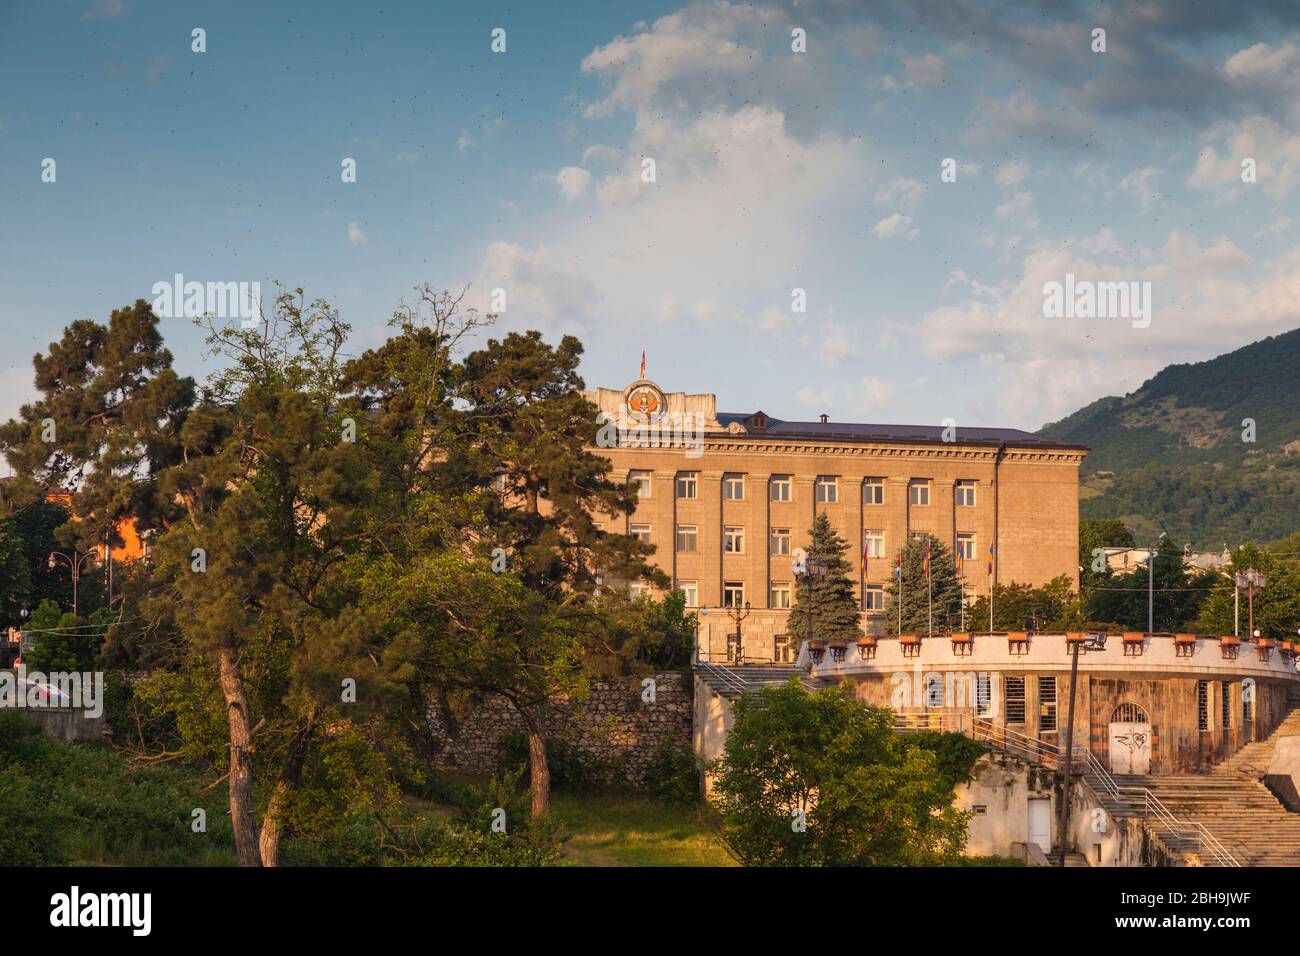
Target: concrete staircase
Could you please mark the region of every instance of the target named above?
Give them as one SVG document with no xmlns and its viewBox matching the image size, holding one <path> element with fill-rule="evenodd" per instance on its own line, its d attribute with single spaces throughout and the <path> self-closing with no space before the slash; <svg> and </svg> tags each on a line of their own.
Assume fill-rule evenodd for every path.
<svg viewBox="0 0 1300 956">
<path fill-rule="evenodd" d="M 1290 813 L 1261 783 L 1239 776 L 1209 774 L 1196 776 L 1115 777 L 1116 783 L 1123 787 L 1146 787 L 1181 821 L 1202 824 L 1242 866 L 1300 866 L 1300 814 Z M 1196 845 L 1172 833 L 1157 823 L 1155 833 L 1171 850 L 1194 851 Z M 1202 855 L 1202 862 L 1210 865 L 1214 862 Z"/>
<path fill-rule="evenodd" d="M 1266 740 L 1249 743 L 1233 755 L 1213 768 L 1211 775 L 1229 777 L 1244 777 L 1258 781 L 1264 776 L 1273 758 L 1277 744 L 1277 739 L 1284 736 L 1300 736 L 1300 707 L 1293 703 L 1292 708 L 1274 732 Z"/>
</svg>

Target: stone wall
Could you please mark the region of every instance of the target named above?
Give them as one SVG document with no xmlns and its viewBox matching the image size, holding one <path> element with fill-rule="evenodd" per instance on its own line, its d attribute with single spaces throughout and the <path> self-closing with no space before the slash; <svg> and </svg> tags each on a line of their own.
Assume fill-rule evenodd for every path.
<svg viewBox="0 0 1300 956">
<path fill-rule="evenodd" d="M 565 742 L 600 769 L 600 782 L 643 784 L 655 755 L 665 740 L 690 748 L 692 736 L 691 686 L 676 672 L 654 674 L 654 702 L 643 700 L 643 681 L 615 682 L 594 682 L 585 700 L 558 703 L 548 716 L 548 738 Z M 477 776 L 489 775 L 499 770 L 503 738 L 513 733 L 524 733 L 524 724 L 505 698 L 493 697 L 484 701 L 469 717 L 461 720 L 457 737 L 450 739 L 437 708 L 430 706 L 428 714 L 432 736 L 444 746 L 437 764 L 442 770 L 453 770 Z"/>
</svg>

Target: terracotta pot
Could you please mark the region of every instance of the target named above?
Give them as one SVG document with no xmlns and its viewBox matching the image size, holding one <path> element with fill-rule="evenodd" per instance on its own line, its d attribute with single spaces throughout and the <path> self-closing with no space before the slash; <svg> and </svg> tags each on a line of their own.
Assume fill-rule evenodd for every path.
<svg viewBox="0 0 1300 956">
<path fill-rule="evenodd" d="M 918 645 L 921 641 L 921 636 L 918 634 L 904 634 L 899 637 L 900 644 L 911 645 Z"/>
<path fill-rule="evenodd" d="M 1219 637 L 1220 644 L 1223 646 L 1236 646 L 1240 645 L 1241 641 L 1238 637 L 1229 635 Z"/>
</svg>

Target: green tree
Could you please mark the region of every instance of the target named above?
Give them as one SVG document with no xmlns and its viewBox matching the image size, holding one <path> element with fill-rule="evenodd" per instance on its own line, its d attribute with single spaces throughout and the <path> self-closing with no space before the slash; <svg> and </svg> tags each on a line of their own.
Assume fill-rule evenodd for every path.
<svg viewBox="0 0 1300 956">
<path fill-rule="evenodd" d="M 714 804 L 720 816 L 720 838 L 735 858 L 746 865 L 783 866 L 915 865 L 952 863 L 960 856 L 966 841 L 967 815 L 953 806 L 953 773 L 942 769 L 935 753 L 893 730 L 891 711 L 857 703 L 844 685 L 809 693 L 794 679 L 782 688 L 764 688 L 758 695 L 738 697 L 734 722 L 722 756 L 715 764 Z"/>
<path fill-rule="evenodd" d="M 0 447 L 16 474 L 1 492 L 11 510 L 43 500 L 48 492 L 69 491 L 77 521 L 66 520 L 56 533 L 62 544 L 84 550 L 106 543 L 120 546 L 119 519 L 134 516 L 143 528 L 151 527 L 158 505 L 149 476 L 178 460 L 177 433 L 194 398 L 193 380 L 177 376 L 158 329 L 159 319 L 143 299 L 131 306 L 113 311 L 107 325 L 84 319 L 72 322 L 47 353 L 34 356 L 35 386 L 41 397 L 21 408 L 19 417 L 0 426 Z"/>
<path fill-rule="evenodd" d="M 956 573 L 952 552 L 934 535 L 913 536 L 904 550 L 901 583 L 902 633 L 928 633 L 932 621 L 934 630 L 946 629 L 956 630 L 960 627 L 962 595 L 961 583 Z M 885 617 L 887 627 L 895 633 L 899 633 L 899 578 L 896 573 L 886 586 L 887 606 Z M 927 545 L 930 553 L 930 570 L 928 579 L 924 568 Z"/>
<path fill-rule="evenodd" d="M 0 629 L 22 625 L 22 611 L 31 605 L 33 593 L 31 569 L 28 561 L 25 544 L 14 518 L 0 518 Z"/>
<path fill-rule="evenodd" d="M 1083 624 L 1082 609 L 1069 577 L 1062 575 L 1039 587 L 1013 582 L 1007 585 L 997 584 L 994 588 L 994 630 L 1057 630 L 1076 629 Z M 987 627 L 989 619 L 989 599 L 987 594 L 981 594 L 968 608 L 966 616 L 969 628 L 980 629 Z"/>
<path fill-rule="evenodd" d="M 822 565 L 823 573 L 812 576 L 811 600 L 809 596 L 809 575 L 796 575 L 795 600 L 786 620 L 787 633 L 799 640 L 806 640 L 808 615 L 811 607 L 813 640 L 854 640 L 861 636 L 861 616 L 850 576 L 856 568 L 843 556 L 848 544 L 834 532 L 826 512 L 816 514 L 810 533 L 810 541 L 807 551 L 809 560 L 816 560 Z"/>
<path fill-rule="evenodd" d="M 1197 632 L 1224 635 L 1234 633 L 1234 579 L 1236 574 L 1251 568 L 1264 574 L 1266 579 L 1265 587 L 1253 596 L 1253 620 L 1262 637 L 1285 640 L 1295 639 L 1300 623 L 1300 565 L 1278 555 L 1294 548 L 1284 541 L 1275 549 L 1244 545 L 1233 551 L 1229 564 L 1222 569 L 1229 576 L 1214 575 L 1213 587 L 1201 607 L 1195 626 Z M 1247 592 L 1240 593 L 1239 618 L 1241 635 L 1248 635 L 1250 613 Z"/>
<path fill-rule="evenodd" d="M 1097 586 L 1109 572 L 1104 553 L 1098 554 L 1101 549 L 1116 547 L 1134 547 L 1134 538 L 1130 529 L 1119 519 L 1081 518 L 1079 522 L 1079 565 L 1081 569 L 1081 580 L 1085 586 Z"/>
<path fill-rule="evenodd" d="M 1148 589 L 1152 588 L 1153 623 L 1156 631 L 1177 631 L 1186 628 L 1195 620 L 1212 587 L 1213 575 L 1189 570 L 1184 566 L 1182 549 L 1168 539 L 1163 539 L 1156 553 L 1151 581 L 1148 568 L 1140 567 L 1126 574 L 1106 573 L 1098 583 L 1084 587 L 1083 596 L 1088 619 L 1098 622 L 1110 622 L 1126 629 L 1145 631 L 1148 625 Z"/>
</svg>

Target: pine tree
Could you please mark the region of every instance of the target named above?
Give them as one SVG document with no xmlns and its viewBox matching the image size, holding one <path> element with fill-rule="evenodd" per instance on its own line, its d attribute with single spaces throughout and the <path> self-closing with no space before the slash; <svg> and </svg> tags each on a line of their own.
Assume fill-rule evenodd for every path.
<svg viewBox="0 0 1300 956">
<path fill-rule="evenodd" d="M 816 516 L 810 534 L 808 557 L 821 563 L 824 571 L 813 578 L 811 601 L 814 640 L 855 640 L 862 635 L 860 610 L 854 594 L 851 576 L 856 569 L 843 555 L 848 544 L 837 535 L 824 512 Z M 809 588 L 807 575 L 796 575 L 796 589 L 795 602 L 787 617 L 787 633 L 799 640 L 806 639 L 809 602 Z"/>
<path fill-rule="evenodd" d="M 911 538 L 903 553 L 901 633 L 928 633 L 932 619 L 934 632 L 944 629 L 958 630 L 961 622 L 961 585 L 955 570 L 953 555 L 933 534 Z M 899 581 L 896 573 L 886 587 L 888 598 L 885 620 L 887 629 L 892 633 L 899 633 Z M 930 548 L 930 581 L 925 577 L 924 564 L 927 542 Z"/>
</svg>

